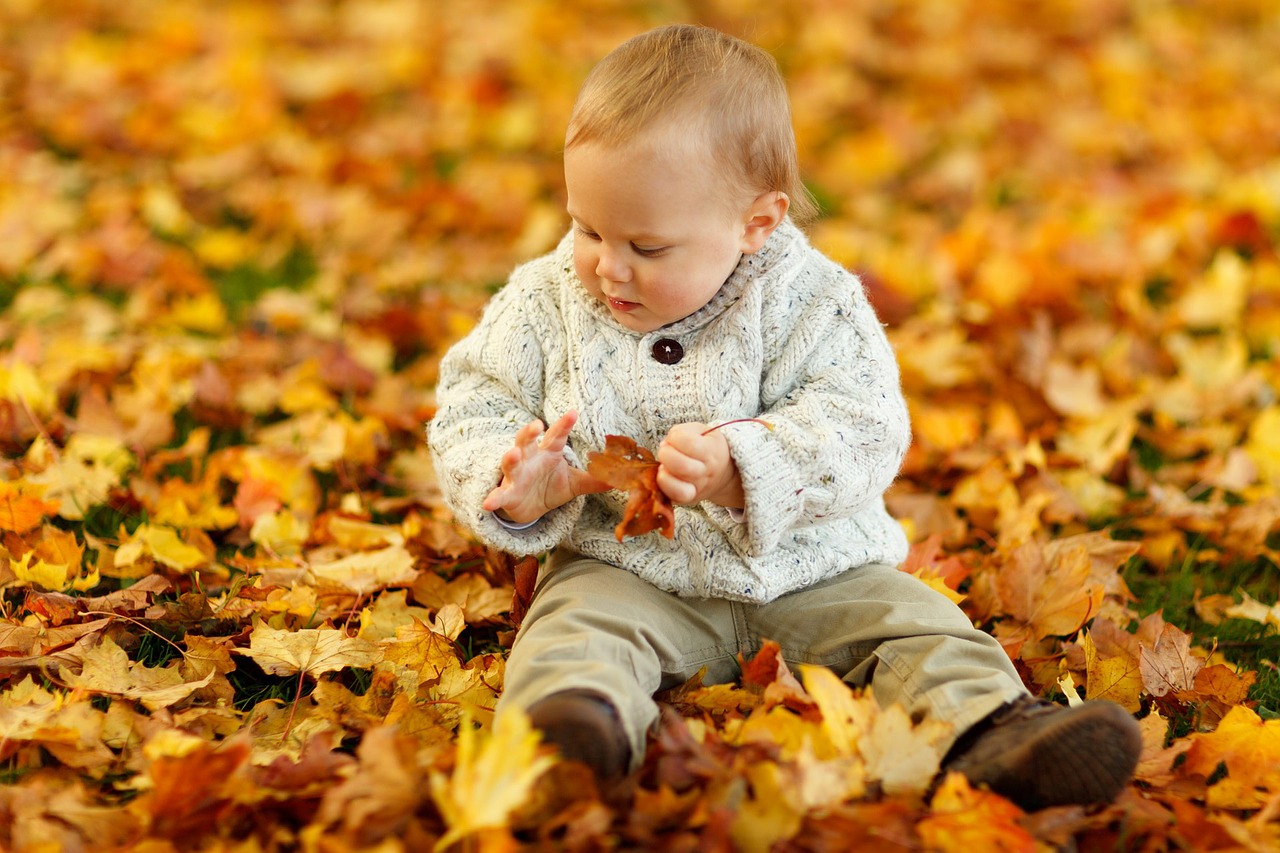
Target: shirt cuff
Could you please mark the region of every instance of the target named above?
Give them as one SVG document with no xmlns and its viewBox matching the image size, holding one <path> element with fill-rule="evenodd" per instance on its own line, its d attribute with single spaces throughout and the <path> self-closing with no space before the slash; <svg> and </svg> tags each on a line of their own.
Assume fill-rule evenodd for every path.
<svg viewBox="0 0 1280 853">
<path fill-rule="evenodd" d="M 542 519 L 536 519 L 526 523 L 519 523 L 505 519 L 500 516 L 496 513 L 491 513 L 495 521 L 500 525 L 506 529 L 514 531 L 518 531 L 525 530 L 537 524 Z"/>
</svg>

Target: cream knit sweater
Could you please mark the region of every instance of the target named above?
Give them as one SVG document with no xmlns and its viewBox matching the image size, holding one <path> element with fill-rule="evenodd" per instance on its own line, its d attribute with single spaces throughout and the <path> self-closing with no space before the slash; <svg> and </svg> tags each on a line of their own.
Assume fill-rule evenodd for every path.
<svg viewBox="0 0 1280 853">
<path fill-rule="evenodd" d="M 441 365 L 437 414 L 429 425 L 429 445 L 446 503 L 484 542 L 517 555 L 540 553 L 560 544 L 632 572 L 665 590 L 689 597 L 715 597 L 761 603 L 868 562 L 900 563 L 908 550 L 904 532 L 884 508 L 883 493 L 895 477 L 911 436 L 894 353 L 856 278 L 810 246 L 802 232 L 787 220 L 755 255 L 746 255 L 712 301 L 690 316 L 646 335 L 624 329 L 584 289 L 573 269 L 571 233 L 550 254 L 521 266 L 489 304 L 476 328 L 448 352 Z M 570 463 L 583 468 L 588 451 L 603 450 L 606 433 L 626 435 L 654 451 L 672 425 L 694 421 L 715 424 L 745 416 L 766 419 L 773 431 L 748 422 L 722 428 L 741 476 L 747 504 L 739 522 L 728 509 L 708 503 L 677 507 L 674 540 L 652 533 L 618 542 L 613 534 L 627 498 L 619 491 L 580 497 L 520 531 L 504 526 L 480 504 L 499 479 L 499 460 L 520 427 L 536 417 L 548 424 L 572 408 L 581 413 L 565 451 Z M 671 365 L 655 358 L 655 343 L 677 341 L 684 355 Z"/>
</svg>

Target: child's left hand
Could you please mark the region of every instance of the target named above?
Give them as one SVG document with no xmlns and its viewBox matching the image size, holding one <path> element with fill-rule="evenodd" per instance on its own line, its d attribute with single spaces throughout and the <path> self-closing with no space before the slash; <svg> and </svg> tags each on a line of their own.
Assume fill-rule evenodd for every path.
<svg viewBox="0 0 1280 853">
<path fill-rule="evenodd" d="M 659 445 L 656 458 L 660 465 L 657 476 L 658 487 L 676 504 L 692 504 L 705 500 L 725 507 L 744 508 L 745 500 L 740 477 L 727 440 L 719 431 L 705 434 L 710 427 L 701 423 L 684 423 L 673 427 Z"/>
</svg>

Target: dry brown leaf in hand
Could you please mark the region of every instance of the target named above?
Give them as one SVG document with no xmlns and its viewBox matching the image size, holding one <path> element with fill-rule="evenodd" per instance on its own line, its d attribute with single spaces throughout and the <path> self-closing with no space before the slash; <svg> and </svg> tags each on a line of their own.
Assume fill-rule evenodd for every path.
<svg viewBox="0 0 1280 853">
<path fill-rule="evenodd" d="M 587 471 L 592 476 L 617 489 L 628 491 L 629 497 L 622 520 L 614 530 L 619 543 L 626 536 L 635 536 L 657 530 L 668 538 L 673 538 L 675 517 L 670 499 L 659 488 L 656 481 L 658 464 L 650 451 L 637 445 L 635 441 L 625 436 L 606 435 L 606 451 L 589 453 Z"/>
</svg>

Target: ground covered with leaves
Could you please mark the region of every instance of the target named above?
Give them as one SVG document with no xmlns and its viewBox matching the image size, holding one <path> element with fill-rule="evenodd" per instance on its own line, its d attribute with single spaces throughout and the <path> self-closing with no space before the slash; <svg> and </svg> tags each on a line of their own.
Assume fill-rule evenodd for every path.
<svg viewBox="0 0 1280 853">
<path fill-rule="evenodd" d="M 1268 1 L 953 2 L 478 0 L 454 11 L 411 0 L 227 0 L 9 0 L 0 5 L 0 848 L 18 850 L 263 850 L 597 848 L 696 850 L 986 849 L 1273 850 L 1280 846 L 1280 259 L 1280 20 Z M 816 244 L 862 274 L 901 359 L 916 440 L 889 503 L 915 543 L 906 569 L 947 590 L 1004 644 L 1032 691 L 1061 702 L 1111 698 L 1138 716 L 1147 745 L 1135 781 L 1113 807 L 1027 813 L 952 776 L 932 789 L 940 732 L 850 691 L 824 670 L 789 670 L 768 647 L 732 686 L 691 684 L 671 693 L 643 769 L 618 790 L 597 793 L 576 767 L 553 765 L 517 717 L 492 720 L 512 628 L 513 586 L 529 569 L 478 546 L 442 510 L 422 439 L 439 358 L 514 264 L 550 247 L 565 227 L 558 153 L 565 119 L 582 75 L 611 46 L 646 27 L 680 19 L 717 25 L 774 51 L 791 83 L 803 163 L 826 218 L 811 230 Z"/>
</svg>

